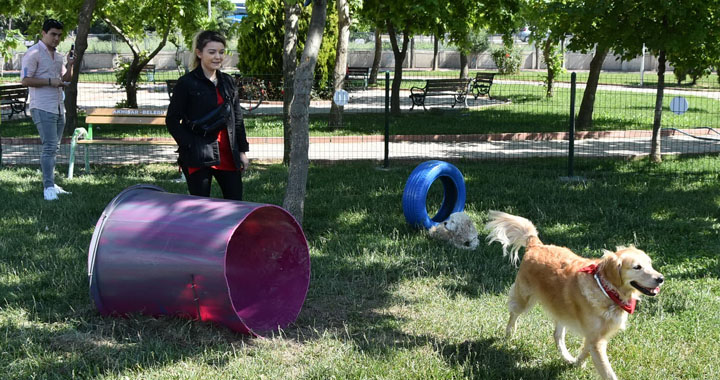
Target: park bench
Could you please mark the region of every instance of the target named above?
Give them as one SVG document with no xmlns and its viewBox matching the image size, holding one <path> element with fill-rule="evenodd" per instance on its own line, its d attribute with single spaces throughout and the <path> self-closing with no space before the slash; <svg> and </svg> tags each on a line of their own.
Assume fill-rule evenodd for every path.
<svg viewBox="0 0 720 380">
<path fill-rule="evenodd" d="M 145 73 L 147 78 L 147 81 L 155 83 L 156 65 L 152 64 L 147 64 L 141 69 L 141 73 Z"/>
<path fill-rule="evenodd" d="M 478 72 L 473 80 L 472 85 L 470 91 L 476 100 L 479 96 L 486 96 L 490 97 L 489 93 L 494 79 L 495 73 L 488 73 Z"/>
<path fill-rule="evenodd" d="M 27 117 L 26 111 L 28 94 L 28 87 L 21 85 L 0 85 L 0 105 L 9 105 L 10 109 L 10 119 L 16 113 L 22 112 Z"/>
<path fill-rule="evenodd" d="M 412 87 L 410 96 L 412 103 L 411 111 L 416 106 L 422 106 L 424 110 L 427 110 L 425 106 L 425 101 L 427 97 L 434 96 L 452 97 L 453 103 L 451 107 L 452 108 L 459 103 L 463 103 L 467 108 L 467 98 L 472 79 L 427 79 L 425 87 Z"/>
<path fill-rule="evenodd" d="M 347 81 L 355 79 L 356 80 L 363 80 L 363 89 L 367 89 L 368 85 L 368 81 L 370 70 L 370 68 L 366 67 L 354 67 L 350 66 L 346 68 L 346 73 L 345 80 Z"/>
<path fill-rule="evenodd" d="M 169 98 L 172 98 L 172 95 L 174 88 L 177 84 L 178 80 L 166 80 L 166 87 Z"/>
<path fill-rule="evenodd" d="M 71 141 L 71 146 L 69 160 L 68 179 L 73 177 L 75 153 L 78 145 L 84 145 L 85 165 L 86 174 L 90 172 L 89 159 L 89 145 L 177 145 L 173 139 L 150 138 L 134 139 L 130 140 L 124 139 L 93 139 L 93 125 L 165 125 L 166 110 L 150 109 L 106 108 L 94 108 L 89 110 L 86 118 L 87 130 L 81 127 L 75 129 Z"/>
</svg>

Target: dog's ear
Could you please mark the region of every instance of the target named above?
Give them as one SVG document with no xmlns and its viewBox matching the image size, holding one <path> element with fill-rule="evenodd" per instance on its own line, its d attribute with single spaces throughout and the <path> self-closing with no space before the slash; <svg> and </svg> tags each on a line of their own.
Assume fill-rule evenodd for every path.
<svg viewBox="0 0 720 380">
<path fill-rule="evenodd" d="M 617 256 L 616 253 L 605 249 L 602 249 L 603 257 L 603 259 L 610 255 L 615 256 Z"/>
<path fill-rule="evenodd" d="M 599 264 L 599 271 L 604 278 L 614 286 L 618 288 L 622 286 L 621 267 L 622 269 L 622 259 L 614 252 L 606 250 L 603 250 L 603 256 L 601 261 Z"/>
</svg>

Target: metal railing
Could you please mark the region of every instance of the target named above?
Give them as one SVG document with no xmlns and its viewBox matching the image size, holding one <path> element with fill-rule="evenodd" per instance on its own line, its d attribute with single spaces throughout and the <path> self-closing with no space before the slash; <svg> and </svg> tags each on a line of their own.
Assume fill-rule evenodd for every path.
<svg viewBox="0 0 720 380">
<path fill-rule="evenodd" d="M 544 82 L 544 72 L 528 71 L 513 75 L 496 75 L 488 96 L 474 97 L 470 92 L 461 104 L 453 103 L 453 94 L 436 94 L 425 99 L 427 111 L 417 107 L 411 111 L 411 87 L 422 88 L 429 80 L 460 77 L 457 71 L 403 71 L 396 105 L 390 104 L 394 76 L 389 72 L 387 86 L 382 72 L 377 82 L 366 87 L 361 80 L 348 80 L 345 85 L 350 100 L 343 108 L 343 126 L 328 126 L 332 94 L 328 85 L 316 84 L 309 110 L 311 141 L 309 155 L 312 160 L 374 160 L 388 163 L 394 160 L 460 159 L 479 160 L 559 158 L 559 167 L 566 167 L 565 158 L 573 159 L 575 163 L 597 158 L 625 158 L 643 157 L 650 153 L 657 79 L 645 73 L 642 85 L 638 74 L 603 73 L 598 84 L 591 127 L 578 122 L 576 133 L 570 133 L 571 103 L 575 102 L 576 113 L 580 111 L 587 78 L 587 72 L 579 73 L 574 97 L 569 73 L 561 74 L 554 83 L 551 97 Z M 669 74 L 666 83 L 660 140 L 662 153 L 667 156 L 704 155 L 716 157 L 720 150 L 720 83 L 715 73 L 692 84 L 685 82 L 678 84 Z M 246 75 L 264 86 L 263 102 L 244 115 L 251 146 L 250 157 L 258 160 L 281 161 L 283 153 L 282 126 L 282 75 Z M 147 146 L 97 146 L 90 150 L 90 162 L 97 163 L 172 162 L 176 159 L 172 148 Z M 81 74 L 78 102 L 80 108 L 113 107 L 125 98 L 124 90 L 114 83 L 114 73 Z M 157 71 L 153 78 L 142 77 L 137 96 L 140 108 L 165 108 L 169 103 L 166 80 L 176 79 L 181 74 L 176 71 Z M 41 153 L 36 139 L 16 139 L 2 133 L 5 163 L 37 164 Z M 685 98 L 690 106 L 681 114 L 670 111 L 672 99 Z M 720 160 L 706 160 L 709 171 L 720 172 Z M 67 155 L 63 148 L 59 160 L 60 164 Z"/>
</svg>

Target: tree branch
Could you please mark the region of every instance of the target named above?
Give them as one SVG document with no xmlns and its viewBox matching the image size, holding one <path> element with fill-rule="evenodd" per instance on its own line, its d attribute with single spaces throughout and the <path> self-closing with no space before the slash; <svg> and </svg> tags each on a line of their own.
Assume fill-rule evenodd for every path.
<svg viewBox="0 0 720 380">
<path fill-rule="evenodd" d="M 139 48 L 131 41 L 129 37 L 124 34 L 122 30 L 109 19 L 104 13 L 100 13 L 100 17 L 115 33 L 119 35 L 124 42 L 129 46 L 134 56 L 138 57 L 139 53 Z"/>
<path fill-rule="evenodd" d="M 144 62 L 141 62 L 141 67 L 143 67 L 156 55 L 160 52 L 167 42 L 168 36 L 171 29 L 173 17 L 173 13 L 168 8 L 166 27 L 164 32 L 162 41 L 156 48 L 153 52 L 149 54 Z"/>
</svg>

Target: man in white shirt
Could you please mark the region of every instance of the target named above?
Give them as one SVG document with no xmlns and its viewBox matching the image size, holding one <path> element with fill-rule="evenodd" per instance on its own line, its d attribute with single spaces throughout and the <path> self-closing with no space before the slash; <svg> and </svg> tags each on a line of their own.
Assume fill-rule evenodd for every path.
<svg viewBox="0 0 720 380">
<path fill-rule="evenodd" d="M 49 19 L 43 23 L 41 40 L 27 50 L 22 60 L 21 79 L 22 84 L 29 87 L 30 111 L 39 133 L 42 144 L 41 165 L 44 191 L 43 195 L 45 200 L 58 200 L 58 194 L 67 194 L 62 188 L 55 184 L 54 178 L 55 160 L 59 147 L 65 125 L 64 93 L 63 89 L 71 79 L 72 75 L 74 59 L 72 50 L 67 60 L 67 64 L 63 65 L 64 56 L 55 50 L 61 41 L 63 30 L 63 25 L 60 21 Z"/>
</svg>

